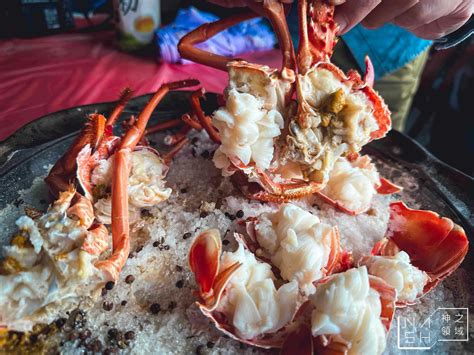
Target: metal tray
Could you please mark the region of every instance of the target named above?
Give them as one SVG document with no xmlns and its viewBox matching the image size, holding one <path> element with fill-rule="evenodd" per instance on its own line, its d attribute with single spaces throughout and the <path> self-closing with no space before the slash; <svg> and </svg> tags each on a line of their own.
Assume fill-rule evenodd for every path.
<svg viewBox="0 0 474 355">
<path fill-rule="evenodd" d="M 375 157 L 382 175 L 405 187 L 400 197 L 409 204 L 420 208 L 433 210 L 444 216 L 451 218 L 465 229 L 470 239 L 474 238 L 474 179 L 440 161 L 415 141 L 396 131 L 391 131 L 386 138 L 371 143 L 365 148 L 365 152 Z M 113 107 L 114 103 L 100 103 L 68 109 L 42 117 L 30 123 L 5 140 L 0 143 L 0 211 L 10 204 L 22 204 L 19 191 L 30 188 L 35 177 L 44 175 L 46 166 L 53 164 L 64 152 L 83 125 L 87 114 L 97 112 L 107 114 Z M 151 122 L 163 121 L 178 117 L 189 109 L 187 92 L 170 92 L 154 112 Z M 120 119 L 139 113 L 151 95 L 145 95 L 131 100 Z M 474 253 L 471 249 L 462 265 L 471 279 L 462 283 L 474 283 Z M 205 111 L 212 112 L 217 106 L 217 95 L 208 94 L 204 106 Z M 9 230 L 14 228 L 13 222 L 8 226 L 2 226 L 3 235 L 0 239 L 0 244 L 4 242 Z M 468 297 L 468 304 L 463 307 L 474 305 L 473 297 Z M 465 350 L 471 348 L 471 344 L 466 344 Z M 47 203 L 43 200 L 43 209 Z"/>
</svg>

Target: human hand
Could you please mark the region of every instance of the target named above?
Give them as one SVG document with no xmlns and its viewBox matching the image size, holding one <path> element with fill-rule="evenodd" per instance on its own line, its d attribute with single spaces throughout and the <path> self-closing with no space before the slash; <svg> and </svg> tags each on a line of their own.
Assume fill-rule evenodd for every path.
<svg viewBox="0 0 474 355">
<path fill-rule="evenodd" d="M 207 1 L 224 7 L 243 7 L 251 5 L 256 2 L 261 2 L 264 0 L 209 0 Z M 292 0 L 280 0 L 281 3 L 291 3 L 294 1 Z"/>
<path fill-rule="evenodd" d="M 346 33 L 353 27 L 360 22 L 367 28 L 377 28 L 386 23 L 392 23 L 406 29 L 419 37 L 427 39 L 437 39 L 455 31 L 468 21 L 473 12 L 474 6 L 474 0 L 329 0 L 330 4 L 337 5 L 335 13 L 335 20 L 340 26 L 340 34 Z"/>
</svg>

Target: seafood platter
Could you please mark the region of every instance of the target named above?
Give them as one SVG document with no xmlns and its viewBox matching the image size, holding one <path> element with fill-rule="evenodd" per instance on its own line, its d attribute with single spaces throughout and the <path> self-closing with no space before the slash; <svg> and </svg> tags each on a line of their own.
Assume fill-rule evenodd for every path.
<svg viewBox="0 0 474 355">
<path fill-rule="evenodd" d="M 398 354 L 406 344 L 400 342 L 401 319 L 422 323 L 439 308 L 466 310 L 472 306 L 474 260 L 468 244 L 473 231 L 474 180 L 443 164 L 407 136 L 391 131 L 390 111 L 373 87 L 374 75 L 370 59 L 366 59 L 366 73 L 362 78 L 355 70 L 344 73 L 329 61 L 336 41 L 337 25 L 332 18 L 334 8 L 321 1 L 299 1 L 300 42 L 295 54 L 285 18 L 285 7 L 277 0 L 254 4 L 268 17 L 279 40 L 283 60 L 281 69 L 221 57 L 201 50 L 195 45 L 256 13 L 241 14 L 199 27 L 181 40 L 179 47 L 182 57 L 229 72 L 226 92 L 211 95 L 194 79 L 165 83 L 152 95 L 133 98 L 133 91 L 125 88 L 117 102 L 79 107 L 42 117 L 0 144 L 0 224 L 2 228 L 0 262 L 0 353 L 51 353 L 218 354 L 224 353 L 341 354 Z M 468 324 L 454 341 L 420 340 L 415 349 L 429 348 L 438 353 L 464 353 L 473 351 Z M 443 324 L 432 321 L 433 334 L 438 334 Z"/>
</svg>

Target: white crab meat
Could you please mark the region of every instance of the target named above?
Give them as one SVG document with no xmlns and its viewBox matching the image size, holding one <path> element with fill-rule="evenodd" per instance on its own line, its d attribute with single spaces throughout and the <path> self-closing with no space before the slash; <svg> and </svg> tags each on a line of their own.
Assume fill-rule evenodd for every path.
<svg viewBox="0 0 474 355">
<path fill-rule="evenodd" d="M 131 153 L 130 158 L 130 163 L 131 167 L 128 182 L 129 210 L 130 223 L 137 221 L 140 216 L 140 209 L 152 207 L 168 199 L 172 192 L 171 188 L 166 188 L 164 179 L 167 173 L 168 168 L 161 158 L 154 152 L 148 149 L 140 149 Z M 113 160 L 113 156 L 108 159 L 101 162 L 92 172 L 91 181 L 94 186 L 101 185 L 107 187 L 111 185 L 112 180 Z M 101 223 L 107 224 L 111 224 L 111 198 L 108 196 L 98 200 L 94 205 L 97 218 Z"/>
<path fill-rule="evenodd" d="M 379 175 L 375 167 L 372 163 L 365 167 L 358 166 L 356 163 L 351 163 L 345 158 L 339 158 L 336 162 L 333 169 L 330 174 L 329 180 L 326 186 L 321 192 L 328 197 L 339 203 L 346 208 L 353 211 L 360 211 L 370 207 L 373 196 L 376 194 L 376 187 L 379 183 L 380 179 Z"/>
<path fill-rule="evenodd" d="M 260 216 L 255 227 L 256 238 L 264 253 L 270 257 L 271 261 L 280 271 L 282 278 L 288 281 L 296 281 L 303 292 L 308 295 L 314 293 L 315 289 L 313 282 L 325 276 L 324 271 L 331 252 L 331 240 L 335 232 L 334 228 L 329 225 L 322 223 L 318 217 L 290 202 L 281 206 L 279 210 L 273 213 L 265 213 Z"/>
<path fill-rule="evenodd" d="M 380 318 L 381 310 L 381 302 L 378 292 L 370 288 L 367 267 L 354 268 L 342 273 L 333 275 L 327 282 L 319 284 L 315 293 L 311 298 L 314 308 L 311 320 L 312 336 L 327 335 L 340 335 L 345 341 L 350 343 L 348 354 L 381 354 L 386 346 L 386 333 L 385 328 Z"/>
<path fill-rule="evenodd" d="M 412 302 L 423 293 L 423 289 L 429 278 L 427 274 L 411 264 L 409 255 L 405 251 L 400 251 L 394 256 L 372 256 L 364 259 L 362 264 L 367 266 L 368 272 L 372 275 L 377 276 L 383 279 L 397 291 L 397 300 L 404 302 Z"/>
<path fill-rule="evenodd" d="M 258 261 L 253 254 L 243 248 L 240 244 L 238 249 L 234 252 L 223 252 L 221 259 L 221 271 L 236 262 L 243 263 L 240 267 L 232 276 L 217 310 L 226 314 L 239 337 L 250 339 L 265 333 L 274 333 L 290 322 L 296 311 L 298 291 L 297 282 L 291 282 L 283 285 L 277 290 L 274 283 L 275 277 L 271 270 L 270 265 Z"/>
<path fill-rule="evenodd" d="M 241 93 L 248 93 L 262 100 L 264 105 L 267 110 L 274 109 L 278 110 L 284 117 L 288 109 L 286 102 L 286 97 L 291 90 L 295 79 L 295 74 L 293 70 L 286 68 L 280 73 L 277 69 L 271 68 L 265 65 L 255 64 L 237 60 L 229 63 L 228 66 L 229 81 L 227 91 L 234 89 Z"/>
<path fill-rule="evenodd" d="M 298 75 L 297 86 L 298 99 L 299 103 L 304 110 L 304 116 L 308 126 L 304 128 L 293 122 L 290 126 L 290 136 L 287 137 L 290 148 L 287 159 L 298 161 L 309 166 L 308 174 L 311 180 L 319 182 L 326 182 L 336 160 L 341 156 L 348 153 L 359 152 L 363 146 L 371 140 L 371 134 L 379 129 L 378 123 L 373 113 L 372 104 L 362 92 L 352 91 L 352 81 L 341 81 L 332 71 L 316 66 L 304 75 Z"/>
<path fill-rule="evenodd" d="M 249 93 L 242 93 L 232 88 L 228 93 L 225 107 L 221 108 L 214 113 L 213 118 L 213 123 L 219 132 L 222 142 L 215 154 L 213 159 L 216 166 L 222 170 L 224 175 L 230 175 L 228 168 L 231 161 L 239 161 L 246 166 L 254 162 L 256 167 L 262 169 L 267 169 L 270 165 L 273 158 L 274 148 L 274 138 L 279 136 L 284 123 L 283 117 L 277 110 L 273 109 L 268 110 L 264 108 L 263 100 L 254 96 Z"/>
<path fill-rule="evenodd" d="M 106 282 L 106 277 L 93 265 L 98 257 L 90 254 L 80 248 L 87 237 L 87 230 L 79 220 L 69 218 L 65 212 L 70 203 L 70 199 L 64 202 L 61 206 L 55 205 L 36 221 L 26 216 L 20 217 L 16 223 L 23 235 L 27 236 L 31 246 L 6 246 L 4 252 L 6 259 L 13 259 L 18 265 L 16 272 L 0 276 L 0 325 L 6 325 L 10 330 L 29 331 L 35 323 L 49 323 L 59 316 L 62 310 L 74 308 L 81 302 L 92 301 Z"/>
</svg>

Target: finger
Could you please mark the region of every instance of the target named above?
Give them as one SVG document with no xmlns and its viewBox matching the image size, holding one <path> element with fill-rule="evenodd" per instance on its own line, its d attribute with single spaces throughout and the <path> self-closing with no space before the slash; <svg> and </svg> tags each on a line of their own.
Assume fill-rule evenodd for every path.
<svg viewBox="0 0 474 355">
<path fill-rule="evenodd" d="M 414 34 L 418 37 L 431 40 L 440 38 L 459 29 L 462 25 L 468 21 L 469 17 L 465 18 L 465 20 L 460 20 L 460 18 L 455 18 L 452 16 L 446 16 L 428 24 L 426 24 L 410 30 Z"/>
<path fill-rule="evenodd" d="M 390 22 L 398 16 L 404 13 L 411 8 L 417 4 L 421 0 L 408 0 L 404 1 L 394 0 L 384 0 L 370 13 L 366 17 L 362 22 L 363 25 L 368 28 L 378 28 L 386 23 Z"/>
<path fill-rule="evenodd" d="M 459 4 L 459 0 L 445 1 L 447 0 L 423 0 L 402 14 L 396 17 L 393 21 L 394 24 L 407 29 L 413 29 L 428 24 L 432 23 L 438 19 L 451 13 Z"/>
<path fill-rule="evenodd" d="M 339 34 L 343 34 L 345 33 L 357 24 L 363 19 L 382 1 L 380 0 L 361 0 L 359 1 L 350 1 L 336 7 L 335 14 L 335 21 L 340 25 Z"/>
<path fill-rule="evenodd" d="M 235 7 L 242 7 L 247 6 L 246 0 L 208 0 L 208 2 L 224 7 L 230 8 Z"/>
<path fill-rule="evenodd" d="M 345 0 L 330 0 L 328 1 L 330 5 L 338 6 L 341 5 L 347 1 Z"/>
</svg>

